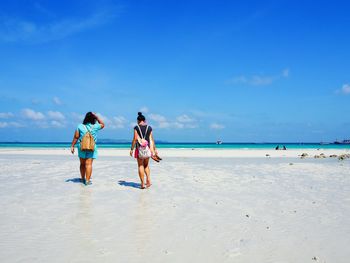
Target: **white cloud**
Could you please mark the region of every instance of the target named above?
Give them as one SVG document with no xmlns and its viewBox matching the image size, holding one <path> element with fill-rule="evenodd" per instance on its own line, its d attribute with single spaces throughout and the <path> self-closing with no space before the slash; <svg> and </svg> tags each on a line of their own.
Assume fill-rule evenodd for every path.
<svg viewBox="0 0 350 263">
<path fill-rule="evenodd" d="M 46 23 L 41 23 L 34 21 L 26 20 L 22 18 L 14 16 L 0 16 L 0 41 L 9 42 L 16 42 L 21 41 L 33 43 L 40 43 L 63 39 L 80 32 L 86 31 L 90 29 L 98 27 L 111 21 L 116 17 L 116 8 L 111 6 L 107 7 L 103 7 L 91 14 L 84 17 L 67 17 L 57 18 L 57 15 L 52 15 L 51 20 Z"/>
<path fill-rule="evenodd" d="M 64 121 L 65 119 L 65 117 L 61 112 L 57 111 L 48 111 L 47 114 L 47 116 L 51 119 L 55 120 Z"/>
<path fill-rule="evenodd" d="M 57 105 L 62 105 L 62 104 L 61 100 L 57 97 L 54 97 L 53 100 L 54 104 Z"/>
<path fill-rule="evenodd" d="M 111 118 L 110 118 L 99 113 L 96 114 L 103 120 L 105 124 L 107 129 L 120 129 L 125 128 L 125 125 L 127 121 L 123 116 L 115 116 Z"/>
<path fill-rule="evenodd" d="M 8 128 L 12 127 L 17 128 L 26 127 L 22 124 L 17 122 L 0 122 L 0 128 Z"/>
<path fill-rule="evenodd" d="M 150 114 L 149 117 L 152 121 L 156 122 L 156 126 L 155 127 L 162 129 L 171 128 L 171 127 L 179 129 L 190 128 L 197 128 L 198 126 L 195 120 L 187 115 L 185 114 L 181 115 L 176 118 L 176 121 L 168 121 L 168 120 L 165 116 L 158 114 Z"/>
<path fill-rule="evenodd" d="M 143 113 L 148 113 L 149 111 L 148 107 L 142 107 L 142 109 L 141 107 L 139 111 Z"/>
<path fill-rule="evenodd" d="M 182 114 L 184 115 L 181 115 L 176 118 L 177 122 L 175 122 L 175 125 L 179 128 L 186 128 L 193 129 L 198 127 L 197 121 L 193 118 L 188 116 L 187 114 Z"/>
<path fill-rule="evenodd" d="M 223 129 L 226 127 L 224 125 L 216 123 L 212 123 L 210 126 L 211 129 Z"/>
<path fill-rule="evenodd" d="M 176 122 L 173 123 L 175 128 L 182 129 L 186 126 L 182 123 Z"/>
<path fill-rule="evenodd" d="M 181 115 L 176 118 L 178 122 L 183 123 L 191 123 L 195 121 L 194 119 L 185 114 L 184 114 L 182 115 Z"/>
<path fill-rule="evenodd" d="M 350 84 L 344 84 L 340 90 L 337 90 L 337 93 L 340 93 L 346 95 L 350 94 Z"/>
<path fill-rule="evenodd" d="M 289 75 L 290 73 L 288 67 L 286 70 L 285 68 L 282 72 L 282 76 L 286 78 L 290 76 Z"/>
<path fill-rule="evenodd" d="M 261 76 L 255 75 L 250 79 L 248 83 L 255 86 L 262 86 L 271 84 L 275 79 L 275 77 L 267 76 Z"/>
<path fill-rule="evenodd" d="M 109 124 L 108 124 L 107 128 L 117 129 L 121 129 L 125 128 L 126 120 L 123 116 L 115 116 L 114 118 L 113 116 L 111 120 L 109 120 Z M 107 126 L 107 123 L 106 124 Z"/>
<path fill-rule="evenodd" d="M 190 124 L 187 124 L 183 127 L 187 128 L 192 129 L 198 128 L 198 124 L 194 123 Z"/>
<path fill-rule="evenodd" d="M 50 123 L 51 126 L 57 128 L 61 128 L 65 127 L 65 124 L 61 122 L 56 120 L 52 120 Z"/>
<path fill-rule="evenodd" d="M 83 122 L 85 115 L 73 112 L 71 114 L 72 119 L 76 122 L 81 122 L 79 123 Z"/>
<path fill-rule="evenodd" d="M 34 111 L 35 110 L 30 109 L 26 108 L 28 109 L 23 109 L 22 111 L 22 115 L 26 118 L 32 120 L 37 121 L 45 119 L 45 117 L 43 113 Z"/>
<path fill-rule="evenodd" d="M 162 129 L 171 127 L 170 123 L 168 122 L 159 122 L 158 124 L 158 128 Z"/>
<path fill-rule="evenodd" d="M 8 123 L 6 122 L 0 122 L 0 128 L 4 128 L 8 127 Z"/>
<path fill-rule="evenodd" d="M 10 112 L 0 112 L 0 119 L 7 119 L 15 116 L 14 115 L 14 114 Z"/>
<path fill-rule="evenodd" d="M 242 76 L 235 77 L 228 81 L 229 84 L 246 84 L 254 86 L 262 86 L 271 84 L 274 80 L 274 77 L 264 76 L 255 75 L 250 77 Z"/>
<path fill-rule="evenodd" d="M 278 80 L 282 78 L 287 78 L 289 75 L 289 69 L 285 69 L 279 74 L 271 76 L 261 75 L 245 76 L 243 75 L 235 77 L 232 78 L 225 82 L 228 84 L 242 84 L 254 86 L 265 86 L 269 85 Z"/>
<path fill-rule="evenodd" d="M 149 117 L 149 119 L 157 122 L 167 122 L 167 120 L 163 115 L 157 114 L 150 114 Z"/>
<path fill-rule="evenodd" d="M 120 129 L 125 127 L 125 123 L 128 121 L 122 116 L 116 116 L 112 118 L 112 125 L 111 127 L 116 129 Z"/>
<path fill-rule="evenodd" d="M 96 113 L 97 116 L 102 119 L 105 124 L 107 128 L 111 126 L 112 122 L 108 117 L 103 115 L 100 113 Z"/>
<path fill-rule="evenodd" d="M 156 127 L 161 129 L 165 128 L 169 128 L 170 126 L 170 124 L 167 119 L 163 115 L 157 114 L 149 114 L 149 119 L 155 122 L 157 122 Z"/>
</svg>

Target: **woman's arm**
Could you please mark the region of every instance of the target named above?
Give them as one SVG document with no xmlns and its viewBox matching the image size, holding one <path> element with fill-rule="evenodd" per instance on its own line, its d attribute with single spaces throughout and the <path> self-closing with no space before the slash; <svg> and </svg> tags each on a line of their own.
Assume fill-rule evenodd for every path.
<svg viewBox="0 0 350 263">
<path fill-rule="evenodd" d="M 134 134 L 131 146 L 130 152 L 130 156 L 134 155 L 133 154 L 133 150 L 135 146 L 138 136 L 137 132 L 138 131 L 134 130 Z"/>
<path fill-rule="evenodd" d="M 79 130 L 76 130 L 74 134 L 71 146 L 71 153 L 74 154 L 75 149 L 74 147 L 79 138 L 80 134 L 79 135 Z"/>
<path fill-rule="evenodd" d="M 151 148 L 150 146 L 153 155 L 156 155 L 157 153 L 156 146 L 153 135 L 153 131 L 151 131 L 150 136 Z"/>
<path fill-rule="evenodd" d="M 102 129 L 106 126 L 105 125 L 103 121 L 98 115 L 94 113 L 94 115 L 96 118 L 99 124 L 101 125 L 101 129 Z"/>
</svg>

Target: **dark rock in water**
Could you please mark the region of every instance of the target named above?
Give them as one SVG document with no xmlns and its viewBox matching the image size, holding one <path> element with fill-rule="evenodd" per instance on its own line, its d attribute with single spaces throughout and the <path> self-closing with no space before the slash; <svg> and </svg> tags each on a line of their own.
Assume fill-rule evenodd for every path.
<svg viewBox="0 0 350 263">
<path fill-rule="evenodd" d="M 318 259 L 315 257 L 313 257 L 312 260 L 316 261 Z"/>
<path fill-rule="evenodd" d="M 315 155 L 314 158 L 325 158 L 327 157 L 323 154 L 319 154 L 321 155 Z"/>
<path fill-rule="evenodd" d="M 247 213 L 246 217 L 249 218 L 249 215 Z"/>
<path fill-rule="evenodd" d="M 266 154 L 266 157 L 270 157 L 270 155 L 268 154 Z"/>
<path fill-rule="evenodd" d="M 333 154 L 328 157 L 332 158 L 336 158 L 338 156 L 334 154 Z"/>
<path fill-rule="evenodd" d="M 303 153 L 300 155 L 302 159 L 307 157 L 309 155 L 307 153 Z"/>
<path fill-rule="evenodd" d="M 350 158 L 350 154 L 343 154 L 339 156 L 338 159 L 340 160 L 344 160 L 348 158 Z"/>
<path fill-rule="evenodd" d="M 295 165 L 293 163 L 289 163 L 289 165 Z"/>
</svg>

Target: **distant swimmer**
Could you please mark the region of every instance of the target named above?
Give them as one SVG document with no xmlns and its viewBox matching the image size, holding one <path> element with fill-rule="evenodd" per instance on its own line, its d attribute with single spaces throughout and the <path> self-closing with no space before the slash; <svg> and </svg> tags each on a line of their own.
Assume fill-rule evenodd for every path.
<svg viewBox="0 0 350 263">
<path fill-rule="evenodd" d="M 275 150 L 279 150 L 279 145 L 277 145 L 275 149 Z"/>
<path fill-rule="evenodd" d="M 283 145 L 283 150 L 287 150 L 285 145 Z"/>
</svg>

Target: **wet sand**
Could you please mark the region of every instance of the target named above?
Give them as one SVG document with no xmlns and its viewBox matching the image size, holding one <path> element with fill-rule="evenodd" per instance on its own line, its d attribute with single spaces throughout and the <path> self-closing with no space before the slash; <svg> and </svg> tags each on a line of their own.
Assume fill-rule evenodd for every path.
<svg viewBox="0 0 350 263">
<path fill-rule="evenodd" d="M 160 163 L 151 162 L 153 186 L 149 189 L 140 190 L 135 160 L 127 156 L 128 150 L 101 150 L 99 159 L 95 161 L 91 187 L 79 183 L 79 163 L 76 156 L 69 155 L 68 150 L 14 149 L 0 151 L 0 248 L 0 262 L 341 262 L 349 262 L 350 253 L 346 246 L 350 241 L 350 160 L 340 161 L 336 158 L 328 158 L 330 154 L 340 154 L 345 151 L 325 150 L 326 159 L 313 159 L 313 155 L 322 152 L 315 150 L 270 151 L 260 150 L 231 150 L 227 151 L 205 150 L 161 150 L 161 156 L 165 159 Z M 311 157 L 303 159 L 297 156 L 306 151 Z"/>
</svg>

